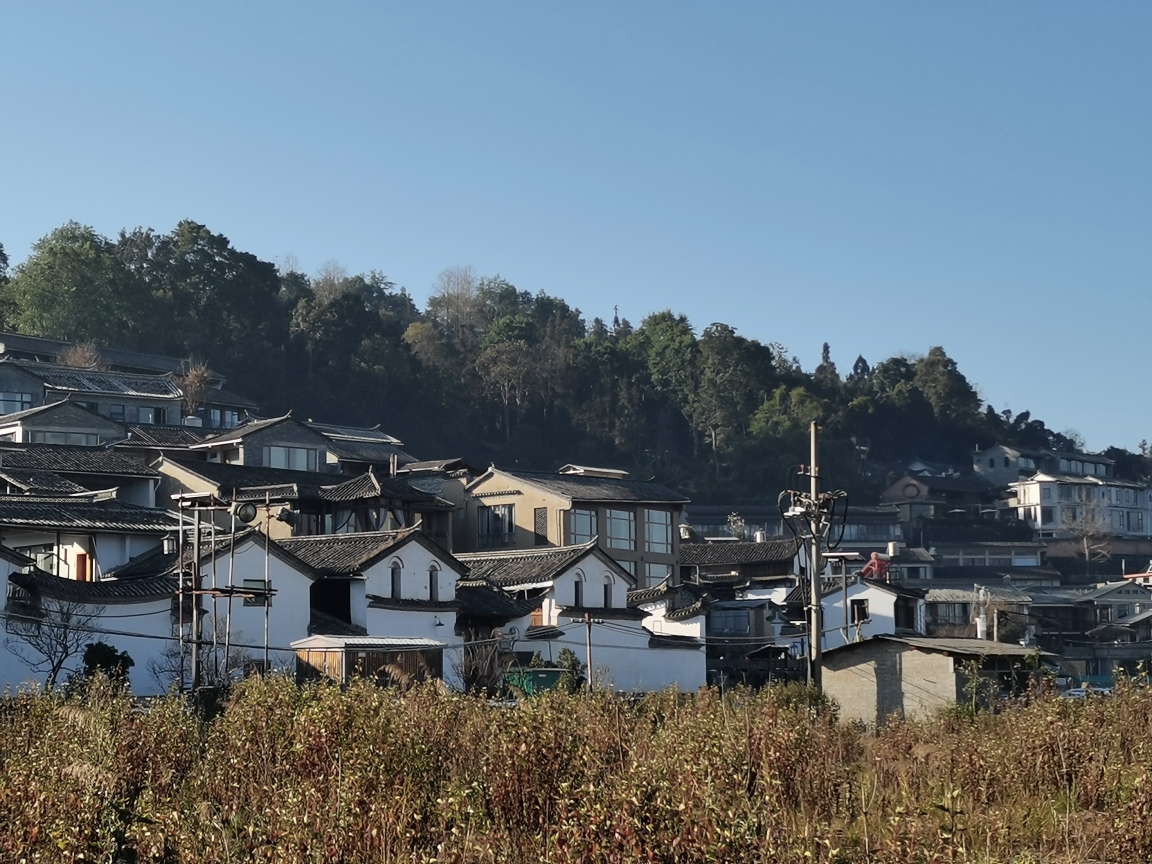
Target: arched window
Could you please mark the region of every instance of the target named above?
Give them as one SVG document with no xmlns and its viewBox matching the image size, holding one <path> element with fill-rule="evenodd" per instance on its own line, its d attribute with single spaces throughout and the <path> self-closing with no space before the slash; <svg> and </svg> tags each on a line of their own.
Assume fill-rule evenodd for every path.
<svg viewBox="0 0 1152 864">
<path fill-rule="evenodd" d="M 439 568 L 435 563 L 429 564 L 428 575 L 428 580 L 429 600 L 433 602 L 438 602 L 439 598 Z"/>
<path fill-rule="evenodd" d="M 613 589 L 614 581 L 611 574 L 605 573 L 603 579 L 603 606 L 606 608 L 612 608 L 613 604 Z"/>
<path fill-rule="evenodd" d="M 574 575 L 573 592 L 573 606 L 576 608 L 582 608 L 584 605 L 584 574 L 578 570 Z"/>
<path fill-rule="evenodd" d="M 390 597 L 394 600 L 401 600 L 401 595 L 402 581 L 401 577 L 402 571 L 402 562 L 398 559 L 393 559 L 390 565 L 390 577 L 391 581 L 390 588 Z"/>
</svg>

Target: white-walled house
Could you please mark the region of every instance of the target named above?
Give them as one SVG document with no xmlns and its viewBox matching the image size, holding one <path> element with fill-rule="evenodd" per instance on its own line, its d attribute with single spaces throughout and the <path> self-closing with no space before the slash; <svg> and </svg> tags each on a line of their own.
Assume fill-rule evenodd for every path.
<svg viewBox="0 0 1152 864">
<path fill-rule="evenodd" d="M 139 579 L 84 582 L 57 576 L 36 568 L 29 558 L 0 546 L 0 590 L 4 599 L 4 644 L 0 650 L 0 689 L 45 685 L 51 658 L 65 659 L 57 646 L 70 643 L 71 655 L 67 657 L 56 679 L 61 685 L 69 673 L 81 668 L 84 645 L 101 641 L 130 656 L 134 664 L 129 671 L 129 681 L 134 691 L 143 694 L 163 692 L 167 686 L 154 675 L 156 669 L 164 666 L 174 644 L 176 577 L 161 575 Z M 38 651 L 35 645 L 44 641 L 58 643 L 49 653 Z"/>
<path fill-rule="evenodd" d="M 170 513 L 119 501 L 112 490 L 106 493 L 90 493 L 79 496 L 0 496 L 0 543 L 33 559 L 41 569 L 62 577 L 79 581 L 97 580 L 134 558 L 160 547 L 164 537 L 176 532 L 178 522 Z"/>
<path fill-rule="evenodd" d="M 694 636 L 658 635 L 648 628 L 650 613 L 628 605 L 628 590 L 635 588 L 635 578 L 612 558 L 593 540 L 581 545 L 531 550 L 465 554 L 456 556 L 469 568 L 471 580 L 483 580 L 512 596 L 533 597 L 538 603 L 534 611 L 507 622 L 503 630 L 519 650 L 538 650 L 546 660 L 555 661 L 560 650 L 569 647 L 583 663 L 588 664 L 588 619 L 591 623 L 592 658 L 591 669 L 593 680 L 620 692 L 650 691 L 673 687 L 690 691 L 704 685 L 706 676 L 703 646 Z M 684 623 L 684 632 L 702 634 L 702 615 L 697 623 Z M 661 625 L 666 631 L 679 626 L 667 621 Z"/>
<path fill-rule="evenodd" d="M 396 532 L 373 532 L 292 538 L 279 541 L 279 545 L 322 577 L 312 588 L 312 609 L 362 628 L 364 636 L 402 641 L 443 652 L 441 667 L 436 673 L 452 688 L 462 685 L 459 671 L 463 639 L 455 633 L 456 602 L 455 590 L 457 581 L 468 573 L 462 565 L 417 528 Z M 313 635 L 354 635 L 325 633 L 319 621 L 312 628 Z M 346 583 L 347 595 L 339 586 Z M 349 614 L 343 615 L 346 602 Z"/>
<path fill-rule="evenodd" d="M 856 577 L 849 577 L 846 588 L 841 584 L 832 583 L 822 597 L 824 633 L 822 647 L 826 650 L 881 635 L 924 633 L 924 601 L 919 592 L 888 583 Z"/>
</svg>

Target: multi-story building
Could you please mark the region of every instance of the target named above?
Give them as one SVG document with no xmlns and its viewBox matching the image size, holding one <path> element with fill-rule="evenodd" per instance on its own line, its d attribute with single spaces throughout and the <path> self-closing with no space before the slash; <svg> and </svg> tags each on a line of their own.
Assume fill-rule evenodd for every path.
<svg viewBox="0 0 1152 864">
<path fill-rule="evenodd" d="M 1040 472 L 1027 479 L 1009 484 L 1014 496 L 1009 503 L 1016 508 L 1017 518 L 1031 526 L 1041 538 L 1068 538 L 1093 534 L 1126 537 L 1150 537 L 1149 491 L 1143 484 L 1108 477 L 1053 474 Z"/>
<path fill-rule="evenodd" d="M 596 537 L 598 545 L 636 579 L 638 587 L 653 586 L 676 570 L 680 540 L 679 524 L 687 498 L 655 482 L 631 480 L 625 471 L 569 465 L 554 473 L 504 470 L 492 467 L 465 487 L 464 508 L 457 522 L 455 549 L 465 550 L 518 549 L 546 546 L 568 546 L 586 543 Z"/>
</svg>

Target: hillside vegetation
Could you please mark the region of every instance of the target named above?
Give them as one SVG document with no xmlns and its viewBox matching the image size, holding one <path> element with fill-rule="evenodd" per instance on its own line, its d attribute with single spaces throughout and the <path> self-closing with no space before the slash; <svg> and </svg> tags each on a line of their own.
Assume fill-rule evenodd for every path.
<svg viewBox="0 0 1152 864">
<path fill-rule="evenodd" d="M 83 697 L 21 695 L 0 705 L 0 856 L 9 861 L 314 862 L 318 861 L 667 862 L 1063 862 L 1148 860 L 1152 854 L 1152 747 L 1145 733 L 1152 721 L 1152 690 L 1122 686 L 1114 698 L 1074 702 L 1051 697 L 1005 706 L 1000 714 L 947 714 L 925 723 L 894 723 L 876 735 L 838 723 L 833 710 L 801 689 L 628 698 L 553 693 L 506 707 L 426 688 L 403 692 L 366 685 L 297 687 L 286 679 L 244 681 L 212 719 L 200 719 L 175 695 L 140 710 L 130 699 L 99 682 Z"/>
<path fill-rule="evenodd" d="M 228 388 L 260 401 L 267 415 L 292 410 L 299 416 L 358 425 L 376 425 L 413 444 L 419 458 L 462 456 L 476 463 L 551 469 L 569 461 L 611 465 L 682 488 L 696 500 L 774 497 L 807 458 L 807 425 L 815 418 L 824 424 L 824 471 L 863 501 L 878 491 L 890 469 L 915 458 L 966 464 L 974 447 L 1002 443 L 1069 449 L 1077 443 L 1029 415 L 986 406 L 942 346 L 915 357 L 857 358 L 842 375 L 825 344 L 822 363 L 808 373 L 778 342 L 762 343 L 719 321 L 699 327 L 673 311 L 655 311 L 635 325 L 625 320 L 587 320 L 564 300 L 461 268 L 444 271 L 425 309 L 379 272 L 351 276 L 333 264 L 312 278 L 239 250 L 203 225 L 184 220 L 167 234 L 136 228 L 111 239 L 73 222 L 46 235 L 10 274 L 0 249 L 0 327 L 32 335 L 195 358 L 228 376 Z M 1123 476 L 1144 476 L 1149 470 L 1145 456 L 1110 450 Z"/>
</svg>

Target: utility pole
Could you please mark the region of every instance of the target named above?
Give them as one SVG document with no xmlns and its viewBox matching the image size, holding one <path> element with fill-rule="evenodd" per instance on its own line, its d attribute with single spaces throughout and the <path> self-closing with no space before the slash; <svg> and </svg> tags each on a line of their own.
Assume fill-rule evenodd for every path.
<svg viewBox="0 0 1152 864">
<path fill-rule="evenodd" d="M 802 465 L 800 474 L 810 477 L 809 493 L 786 490 L 780 497 L 781 514 L 798 539 L 807 542 L 809 557 L 809 593 L 807 614 L 808 644 L 808 683 L 819 689 L 822 683 L 821 678 L 823 622 L 821 565 L 823 560 L 821 550 L 830 530 L 837 500 L 847 496 L 843 491 L 821 492 L 818 449 L 819 427 L 814 421 L 810 429 L 811 463 L 807 472 Z"/>
<path fill-rule="evenodd" d="M 819 690 L 821 686 L 822 638 L 823 633 L 821 559 L 821 525 L 815 520 L 822 514 L 815 508 L 809 515 L 811 539 L 810 565 L 809 672 L 809 684 Z M 819 501 L 818 426 L 814 420 L 810 428 L 810 496 L 813 501 Z"/>
</svg>

